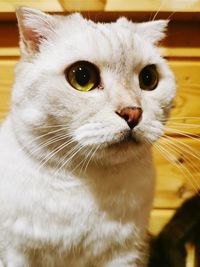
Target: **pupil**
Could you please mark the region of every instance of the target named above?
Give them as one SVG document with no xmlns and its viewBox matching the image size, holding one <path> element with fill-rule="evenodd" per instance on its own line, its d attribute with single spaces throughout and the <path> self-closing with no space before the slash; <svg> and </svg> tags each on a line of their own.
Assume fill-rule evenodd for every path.
<svg viewBox="0 0 200 267">
<path fill-rule="evenodd" d="M 79 67 L 75 72 L 75 76 L 76 80 L 79 85 L 83 86 L 87 85 L 90 80 L 90 74 L 88 70 L 84 67 Z"/>
<path fill-rule="evenodd" d="M 151 85 L 152 84 L 152 80 L 153 78 L 151 72 L 150 72 L 146 70 L 145 72 L 144 70 L 143 77 L 143 81 L 146 86 Z"/>
</svg>

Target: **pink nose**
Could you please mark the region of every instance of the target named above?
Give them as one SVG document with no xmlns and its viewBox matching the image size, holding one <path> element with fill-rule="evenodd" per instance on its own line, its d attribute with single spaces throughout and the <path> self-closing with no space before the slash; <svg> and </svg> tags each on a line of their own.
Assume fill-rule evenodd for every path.
<svg viewBox="0 0 200 267">
<path fill-rule="evenodd" d="M 142 109 L 138 107 L 128 107 L 124 108 L 118 112 L 116 112 L 117 114 L 125 120 L 130 128 L 132 129 L 138 124 L 142 114 Z"/>
</svg>

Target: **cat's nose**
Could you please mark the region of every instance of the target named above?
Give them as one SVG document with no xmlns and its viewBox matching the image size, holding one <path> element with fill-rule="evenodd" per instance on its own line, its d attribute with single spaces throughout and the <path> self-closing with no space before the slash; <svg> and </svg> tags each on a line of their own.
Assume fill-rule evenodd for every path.
<svg viewBox="0 0 200 267">
<path fill-rule="evenodd" d="M 131 129 L 132 129 L 139 123 L 142 113 L 142 109 L 138 107 L 126 107 L 117 112 L 116 113 L 125 120 L 130 128 Z"/>
</svg>

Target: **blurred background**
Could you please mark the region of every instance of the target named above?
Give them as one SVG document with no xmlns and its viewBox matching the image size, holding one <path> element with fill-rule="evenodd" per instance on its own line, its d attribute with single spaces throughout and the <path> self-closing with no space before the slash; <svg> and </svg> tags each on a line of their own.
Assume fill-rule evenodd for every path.
<svg viewBox="0 0 200 267">
<path fill-rule="evenodd" d="M 72 12 L 80 12 L 87 18 L 97 21 L 102 21 L 107 22 L 112 21 L 121 16 L 125 16 L 135 22 L 159 19 L 170 19 L 169 26 L 165 40 L 160 45 L 160 52 L 168 61 L 176 76 L 177 82 L 177 97 L 174 103 L 170 121 L 166 128 L 166 133 L 168 137 L 165 141 L 160 141 L 161 151 L 154 150 L 157 173 L 157 179 L 156 196 L 150 224 L 150 231 L 155 234 L 158 233 L 163 226 L 170 218 L 178 206 L 186 199 L 195 193 L 200 187 L 200 165 L 199 161 L 200 149 L 200 141 L 199 137 L 200 131 L 200 0 L 91 0 L 10 0 L 4 1 L 0 0 L 0 123 L 4 119 L 9 109 L 12 84 L 14 80 L 14 68 L 19 58 L 18 37 L 18 32 L 15 14 L 15 8 L 18 6 L 25 6 L 39 9 L 52 14 L 68 14 Z M 188 266 L 194 266 L 194 253 L 192 248 L 188 259 Z"/>
</svg>

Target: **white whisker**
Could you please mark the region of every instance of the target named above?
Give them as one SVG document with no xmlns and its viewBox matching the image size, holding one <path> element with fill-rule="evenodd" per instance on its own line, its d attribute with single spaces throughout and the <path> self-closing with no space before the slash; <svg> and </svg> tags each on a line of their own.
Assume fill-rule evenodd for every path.
<svg viewBox="0 0 200 267">
<path fill-rule="evenodd" d="M 176 143 L 178 143 L 182 146 L 184 146 L 180 148 L 183 150 L 185 150 L 183 151 L 191 155 L 197 159 L 200 159 L 200 152 L 199 154 L 196 150 L 195 152 L 194 149 L 190 146 L 183 142 L 178 139 L 174 140 L 174 138 L 166 135 L 165 135 L 158 141 L 163 143 L 163 141 L 166 142 L 170 141 L 171 142 L 176 146 L 178 146 L 178 144 Z"/>
<path fill-rule="evenodd" d="M 171 117 L 165 120 L 162 121 L 164 121 L 179 120 L 183 120 L 187 119 L 188 121 L 188 119 L 195 120 L 200 120 L 200 115 L 199 117 L 197 116 L 198 117 L 190 116 L 184 116 L 182 117 Z"/>
<path fill-rule="evenodd" d="M 195 191 L 195 192 L 199 194 L 199 192 L 197 188 L 195 187 L 197 186 L 198 188 L 198 184 L 196 185 L 193 182 L 194 177 L 190 171 L 183 165 L 180 165 L 182 166 L 176 164 L 177 160 L 175 156 L 160 145 L 156 144 L 154 144 L 155 148 L 168 160 L 169 160 L 172 165 L 177 167 L 183 174 L 186 178 L 191 184 L 193 187 Z M 186 174 L 186 173 L 188 174 L 191 179 L 191 181 Z"/>
<path fill-rule="evenodd" d="M 79 145 L 81 144 L 77 144 L 70 152 L 70 154 L 73 154 L 68 158 L 66 158 L 70 155 L 67 154 L 59 164 L 59 166 L 61 162 L 63 164 L 56 170 L 55 175 L 57 175 L 61 169 L 62 170 L 67 164 L 71 163 L 70 162 L 80 151 L 81 150 L 86 147 Z M 66 161 L 64 160 L 67 159 Z"/>
<path fill-rule="evenodd" d="M 99 148 L 100 148 L 101 144 L 99 144 L 92 153 L 91 156 L 90 156 L 88 161 L 84 169 L 84 171 L 85 173 L 87 169 L 89 165 L 89 164 L 91 161 L 93 157 Z"/>
<path fill-rule="evenodd" d="M 187 128 L 200 128 L 200 125 L 199 124 L 195 124 L 183 123 L 174 122 L 170 122 L 169 121 L 168 126 L 172 125 L 176 127 L 181 127 L 184 128 L 182 127 Z"/>
<path fill-rule="evenodd" d="M 189 161 L 190 165 L 194 167 L 194 171 L 195 169 L 199 174 L 200 170 L 199 167 L 195 164 L 194 163 L 188 155 L 189 155 L 197 159 L 198 160 L 200 160 L 200 157 L 196 156 L 194 153 L 190 153 L 189 151 L 182 147 L 177 144 L 171 140 L 167 139 L 168 140 L 164 140 L 166 141 L 161 143 L 169 146 L 172 147 L 170 148 L 177 152 L 182 154 L 184 151 L 183 157 L 184 155 L 184 157 L 187 161 L 188 163 Z"/>
<path fill-rule="evenodd" d="M 165 127 L 166 130 L 172 132 L 170 133 L 175 133 L 183 136 L 194 140 L 198 142 L 200 142 L 200 138 L 199 140 L 200 135 L 191 133 L 184 130 L 180 131 L 182 130 L 178 130 L 173 128 Z"/>
<path fill-rule="evenodd" d="M 70 141 L 64 143 L 57 147 L 55 148 L 57 149 L 52 150 L 49 154 L 42 159 L 39 164 L 40 165 L 38 169 L 42 169 L 40 168 L 42 167 L 57 154 L 66 147 L 74 142 L 73 138 L 72 140 L 68 140 Z"/>
<path fill-rule="evenodd" d="M 160 5 L 157 11 L 154 16 L 153 15 L 152 21 L 154 21 L 161 10 L 163 6 L 163 5 L 165 2 L 165 0 L 162 0 Z"/>
</svg>

